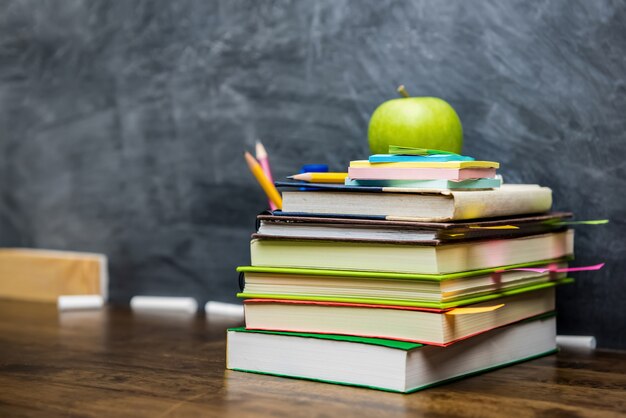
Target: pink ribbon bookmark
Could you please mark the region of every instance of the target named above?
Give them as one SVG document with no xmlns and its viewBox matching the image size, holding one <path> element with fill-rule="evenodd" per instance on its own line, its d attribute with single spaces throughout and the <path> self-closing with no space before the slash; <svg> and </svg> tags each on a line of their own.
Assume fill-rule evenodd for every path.
<svg viewBox="0 0 626 418">
<path fill-rule="evenodd" d="M 551 269 L 550 267 L 546 268 L 517 268 L 506 270 L 507 271 L 526 271 L 539 273 L 552 272 L 561 273 L 565 273 L 583 271 L 592 271 L 599 270 L 606 264 L 604 263 L 594 265 L 575 267 L 560 268 L 556 269 Z"/>
</svg>

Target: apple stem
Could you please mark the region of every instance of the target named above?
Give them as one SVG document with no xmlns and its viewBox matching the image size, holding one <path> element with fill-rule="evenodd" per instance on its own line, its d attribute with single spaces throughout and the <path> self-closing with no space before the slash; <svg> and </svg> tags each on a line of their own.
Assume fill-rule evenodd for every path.
<svg viewBox="0 0 626 418">
<path fill-rule="evenodd" d="M 406 90 L 404 85 L 400 85 L 397 89 L 397 92 L 401 95 L 406 98 L 410 97 L 407 91 Z"/>
</svg>

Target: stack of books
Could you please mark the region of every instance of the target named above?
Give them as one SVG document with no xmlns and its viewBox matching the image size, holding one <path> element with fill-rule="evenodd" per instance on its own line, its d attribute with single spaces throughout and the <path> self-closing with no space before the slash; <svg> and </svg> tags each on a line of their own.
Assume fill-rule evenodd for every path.
<svg viewBox="0 0 626 418">
<path fill-rule="evenodd" d="M 554 286 L 572 281 L 566 274 L 568 261 L 573 255 L 573 234 L 564 220 L 572 214 L 551 212 L 552 190 L 535 185 L 502 185 L 495 173 L 498 164 L 459 156 L 430 157 L 396 156 L 371 156 L 369 161 L 352 161 L 345 184 L 276 183 L 291 190 L 283 191 L 283 210 L 259 216 L 251 244 L 251 265 L 238 268 L 245 310 L 245 327 L 228 330 L 228 369 L 374 388 L 405 393 L 555 352 Z"/>
</svg>

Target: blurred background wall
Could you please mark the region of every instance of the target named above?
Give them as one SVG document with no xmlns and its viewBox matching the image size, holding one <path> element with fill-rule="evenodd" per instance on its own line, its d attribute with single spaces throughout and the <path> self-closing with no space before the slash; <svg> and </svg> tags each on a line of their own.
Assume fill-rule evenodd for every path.
<svg viewBox="0 0 626 418">
<path fill-rule="evenodd" d="M 200 300 L 233 301 L 237 288 L 235 266 L 249 263 L 249 239 L 256 215 L 267 203 L 241 157 L 261 137 L 269 152 L 275 179 L 296 172 L 303 163 L 325 163 L 342 172 L 350 160 L 368 156 L 367 129 L 369 116 L 379 103 L 396 96 L 395 87 L 403 82 L 413 96 L 440 96 L 454 105 L 465 127 L 465 154 L 500 162 L 507 182 L 539 183 L 554 188 L 555 210 L 573 210 L 579 219 L 611 218 L 611 225 L 577 228 L 577 264 L 608 262 L 601 272 L 577 274 L 577 284 L 559 289 L 559 333 L 596 335 L 603 347 L 626 347 L 625 276 L 626 152 L 626 7 L 624 1 L 336 1 L 48 1 L 3 0 L 0 22 L 0 245 L 102 252 L 110 257 L 112 301 L 123 304 L 134 294 L 192 295 Z"/>
</svg>

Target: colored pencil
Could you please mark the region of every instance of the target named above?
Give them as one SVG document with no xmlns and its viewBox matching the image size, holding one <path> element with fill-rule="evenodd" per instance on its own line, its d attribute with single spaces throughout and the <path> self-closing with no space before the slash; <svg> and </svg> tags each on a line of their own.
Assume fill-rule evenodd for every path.
<svg viewBox="0 0 626 418">
<path fill-rule="evenodd" d="M 302 181 L 318 183 L 332 183 L 343 184 L 348 174 L 343 172 L 308 172 L 287 177 L 294 180 Z"/>
<path fill-rule="evenodd" d="M 257 161 L 258 161 L 265 175 L 272 185 L 274 182 L 269 162 L 268 155 L 265 148 L 261 142 L 261 141 L 257 140 L 256 145 L 256 150 L 255 152 Z M 271 210 L 276 210 L 277 208 L 273 201 L 268 198 L 268 202 Z"/>
<path fill-rule="evenodd" d="M 278 209 L 282 209 L 282 200 L 280 195 L 273 183 L 271 183 L 265 175 L 259 163 L 255 159 L 249 152 L 245 152 L 244 156 L 252 174 L 253 174 L 259 183 L 270 200 L 275 204 Z"/>
</svg>

